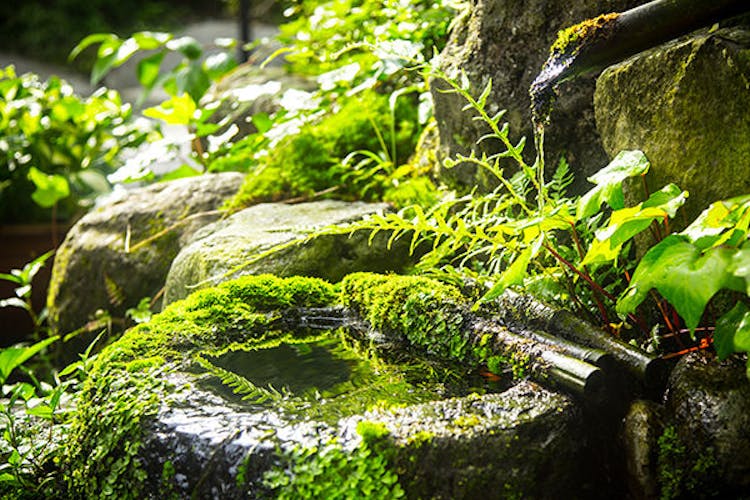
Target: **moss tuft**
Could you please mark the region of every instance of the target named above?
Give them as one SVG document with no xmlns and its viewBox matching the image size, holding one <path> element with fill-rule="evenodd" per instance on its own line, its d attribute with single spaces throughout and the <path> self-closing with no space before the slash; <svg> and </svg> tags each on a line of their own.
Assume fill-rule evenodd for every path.
<svg viewBox="0 0 750 500">
<path fill-rule="evenodd" d="M 553 57 L 566 56 L 571 56 L 578 52 L 585 44 L 599 37 L 609 29 L 619 16 L 619 13 L 609 13 L 587 20 L 567 28 L 558 32 L 557 39 L 550 48 L 550 54 Z"/>
</svg>

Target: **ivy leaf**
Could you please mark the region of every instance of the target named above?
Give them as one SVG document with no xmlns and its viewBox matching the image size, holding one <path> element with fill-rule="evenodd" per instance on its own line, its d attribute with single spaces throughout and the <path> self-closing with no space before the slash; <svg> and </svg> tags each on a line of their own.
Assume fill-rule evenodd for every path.
<svg viewBox="0 0 750 500">
<path fill-rule="evenodd" d="M 674 217 L 677 209 L 684 204 L 688 195 L 686 191 L 681 191 L 675 184 L 670 184 L 650 196 L 647 201 L 634 207 L 620 209 L 613 212 L 606 227 L 596 232 L 595 237 L 582 263 L 584 265 L 609 262 L 617 259 L 624 244 L 646 229 L 655 221 L 660 221 L 667 217 Z"/>
<path fill-rule="evenodd" d="M 724 359 L 734 352 L 750 351 L 750 310 L 743 302 L 738 302 L 730 311 L 726 313 L 717 321 L 714 333 L 714 345 L 719 359 Z"/>
<path fill-rule="evenodd" d="M 34 201 L 40 206 L 44 208 L 48 208 L 53 206 L 60 200 L 70 195 L 70 190 L 68 182 L 65 177 L 55 174 L 50 175 L 46 174 L 35 167 L 31 167 L 27 175 L 28 179 L 35 185 L 36 189 L 31 196 Z"/>
<path fill-rule="evenodd" d="M 697 327 L 707 303 L 716 292 L 723 288 L 737 289 L 736 280 L 728 270 L 734 250 L 725 248 L 714 248 L 702 254 L 698 248 L 683 237 L 676 235 L 670 235 L 649 250 L 638 265 L 628 288 L 619 299 L 616 308 L 619 315 L 624 316 L 632 312 L 646 297 L 651 289 L 657 289 L 662 296 L 669 301 L 684 321 L 687 327 L 692 331 Z"/>
<path fill-rule="evenodd" d="M 622 183 L 625 179 L 645 174 L 649 170 L 650 163 L 643 152 L 636 150 L 632 151 L 622 151 L 604 168 L 587 180 L 597 185 L 579 199 L 577 210 L 577 219 L 581 220 L 598 212 L 602 203 L 607 203 L 612 209 L 617 210 L 624 207 L 624 195 L 622 189 Z"/>
</svg>

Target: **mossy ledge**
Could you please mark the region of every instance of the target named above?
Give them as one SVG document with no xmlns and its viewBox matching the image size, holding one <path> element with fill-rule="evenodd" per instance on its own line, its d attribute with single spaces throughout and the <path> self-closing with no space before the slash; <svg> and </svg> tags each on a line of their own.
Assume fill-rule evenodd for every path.
<svg viewBox="0 0 750 500">
<path fill-rule="evenodd" d="M 162 401 L 167 400 L 174 389 L 167 386 L 164 375 L 180 368 L 189 368 L 199 354 L 220 352 L 228 348 L 271 339 L 289 332 L 269 330 L 269 325 L 282 309 L 296 307 L 319 307 L 329 305 L 336 300 L 334 285 L 318 279 L 297 277 L 283 279 L 268 275 L 243 277 L 210 289 L 198 291 L 185 300 L 173 303 L 149 322 L 131 329 L 119 340 L 102 351 L 92 364 L 72 418 L 64 463 L 57 464 L 63 477 L 60 486 L 70 498 L 144 498 L 146 474 L 137 458 L 142 439 L 141 421 L 157 412 Z"/>
</svg>

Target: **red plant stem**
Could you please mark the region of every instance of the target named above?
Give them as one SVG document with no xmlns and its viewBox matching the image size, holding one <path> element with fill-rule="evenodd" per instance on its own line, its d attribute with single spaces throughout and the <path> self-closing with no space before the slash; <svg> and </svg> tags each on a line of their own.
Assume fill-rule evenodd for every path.
<svg viewBox="0 0 750 500">
<path fill-rule="evenodd" d="M 652 289 L 650 294 L 654 300 L 663 318 L 668 329 L 673 333 L 675 332 L 675 328 L 670 320 L 668 312 L 666 311 L 660 298 L 656 294 Z"/>
<path fill-rule="evenodd" d="M 579 237 L 575 228 L 575 224 L 571 222 L 572 236 L 576 246 L 580 258 L 583 260 L 585 254 L 582 247 Z"/>
<path fill-rule="evenodd" d="M 564 258 L 548 244 L 544 242 L 543 246 L 561 263 L 567 267 L 581 278 L 588 283 L 591 288 L 613 302 L 617 299 L 611 294 L 602 288 L 601 286 L 594 282 L 588 274 L 583 273 L 579 270 L 571 263 Z"/>
</svg>

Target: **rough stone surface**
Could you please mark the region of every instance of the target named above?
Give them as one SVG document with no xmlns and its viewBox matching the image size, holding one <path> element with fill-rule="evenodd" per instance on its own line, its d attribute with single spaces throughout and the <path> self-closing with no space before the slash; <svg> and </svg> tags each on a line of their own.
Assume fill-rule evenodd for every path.
<svg viewBox="0 0 750 500">
<path fill-rule="evenodd" d="M 123 317 L 127 309 L 136 306 L 143 297 L 154 297 L 163 285 L 172 260 L 190 235 L 202 226 L 217 219 L 218 213 L 196 215 L 217 209 L 223 201 L 234 194 L 242 182 L 243 175 L 236 173 L 225 173 L 188 178 L 155 184 L 129 192 L 127 196 L 90 211 L 73 226 L 56 253 L 48 300 L 51 326 L 55 332 L 66 334 L 84 325 L 100 309 L 109 311 L 114 317 Z M 130 253 L 125 252 L 125 244 L 128 233 L 131 247 L 180 221 L 187 221 L 176 226 L 164 236 Z"/>
<path fill-rule="evenodd" d="M 750 491 L 750 383 L 745 374 L 745 360 L 739 355 L 719 363 L 713 356 L 694 353 L 683 357 L 675 368 L 670 379 L 666 403 L 678 436 L 685 447 L 685 459 L 688 465 L 706 457 L 711 459 L 710 477 L 701 479 L 710 481 L 711 486 L 721 488 L 725 494 L 724 498 L 733 498 L 738 493 L 745 495 Z"/>
<path fill-rule="evenodd" d="M 663 408 L 654 402 L 646 400 L 635 400 L 631 404 L 623 424 L 623 438 L 630 491 L 633 498 L 657 498 L 659 491 L 657 472 L 657 441 L 663 430 Z"/>
<path fill-rule="evenodd" d="M 747 172 L 750 160 L 750 72 L 750 30 L 736 27 L 697 35 L 660 46 L 607 69 L 597 80 L 595 100 L 597 126 L 605 149 L 611 157 L 626 149 L 642 149 L 653 164 L 647 178 L 653 192 L 670 181 L 689 191 L 690 197 L 681 211 L 684 215 L 683 224 L 693 219 L 711 202 L 750 192 L 750 177 Z M 641 196 L 637 191 L 630 196 Z"/>
<path fill-rule="evenodd" d="M 365 414 L 363 418 L 384 423 L 391 433 L 390 439 L 397 448 L 397 468 L 400 472 L 400 481 L 409 498 L 566 498 L 579 497 L 587 478 L 582 456 L 586 441 L 582 434 L 581 415 L 574 404 L 565 396 L 550 392 L 531 382 L 523 382 L 502 393 L 470 396 L 405 407 L 383 414 Z"/>
<path fill-rule="evenodd" d="M 201 498 L 242 498 L 258 494 L 263 473 L 273 465 L 279 451 L 299 446 L 319 446 L 335 438 L 345 448 L 352 447 L 361 440 L 355 429 L 360 420 L 383 422 L 391 433 L 388 439 L 398 449 L 397 470 L 408 497 L 439 498 L 504 498 L 516 493 L 531 498 L 571 498 L 584 479 L 578 458 L 583 449 L 577 410 L 569 399 L 526 381 L 503 393 L 454 398 L 382 412 L 344 418 L 336 424 L 291 419 L 272 409 L 233 406 L 201 385 L 193 375 L 179 373 L 170 376 L 170 382 L 183 389 L 183 397 L 178 395 L 147 423 L 140 457 L 155 491 L 159 487 L 164 462 L 169 460 L 174 467 L 173 488 L 181 495 L 196 495 Z M 244 485 L 238 487 L 236 477 L 242 463 L 246 466 Z"/>
<path fill-rule="evenodd" d="M 283 277 L 297 275 L 316 277 L 335 282 L 352 272 L 361 271 L 385 272 L 402 270 L 410 261 L 406 240 L 395 244 L 389 251 L 386 247 L 387 236 L 381 234 L 368 244 L 369 232 L 358 232 L 351 236 L 346 234 L 317 237 L 301 245 L 295 245 L 267 256 L 258 261 L 237 269 L 255 255 L 278 245 L 299 239 L 313 231 L 331 225 L 354 221 L 369 215 L 388 210 L 388 205 L 326 200 L 315 202 L 287 205 L 282 203 L 259 204 L 239 212 L 224 220 L 203 228 L 175 258 L 166 280 L 165 304 L 183 298 L 196 289 L 196 284 L 207 286 L 242 275 L 268 273 Z"/>
<path fill-rule="evenodd" d="M 457 24 L 446 47 L 440 55 L 439 67 L 454 79 L 464 71 L 474 94 L 477 98 L 491 78 L 494 89 L 488 98 L 490 116 L 501 109 L 508 109 L 504 120 L 509 122 L 514 145 L 522 135 L 528 139 L 525 155 L 528 161 L 533 161 L 534 153 L 528 89 L 546 59 L 559 30 L 603 13 L 623 10 L 645 2 L 630 0 L 587 1 L 541 0 L 524 1 L 512 0 L 472 0 L 469 15 Z M 594 82 L 590 79 L 579 79 L 571 84 L 564 84 L 546 132 L 545 153 L 547 165 L 555 165 L 563 154 L 577 175 L 575 187 L 579 192 L 587 188 L 585 177 L 607 164 L 607 157 L 601 146 L 594 122 L 593 103 Z M 446 85 L 438 80 L 431 83 L 441 144 L 447 154 L 467 153 L 485 132 L 476 121 L 472 121 L 473 112 L 461 110 L 466 103 L 460 96 L 440 92 Z M 449 183 L 466 187 L 491 184 L 477 169 L 467 164 L 441 173 Z M 497 145 L 486 142 L 487 151 L 491 152 Z"/>
</svg>

